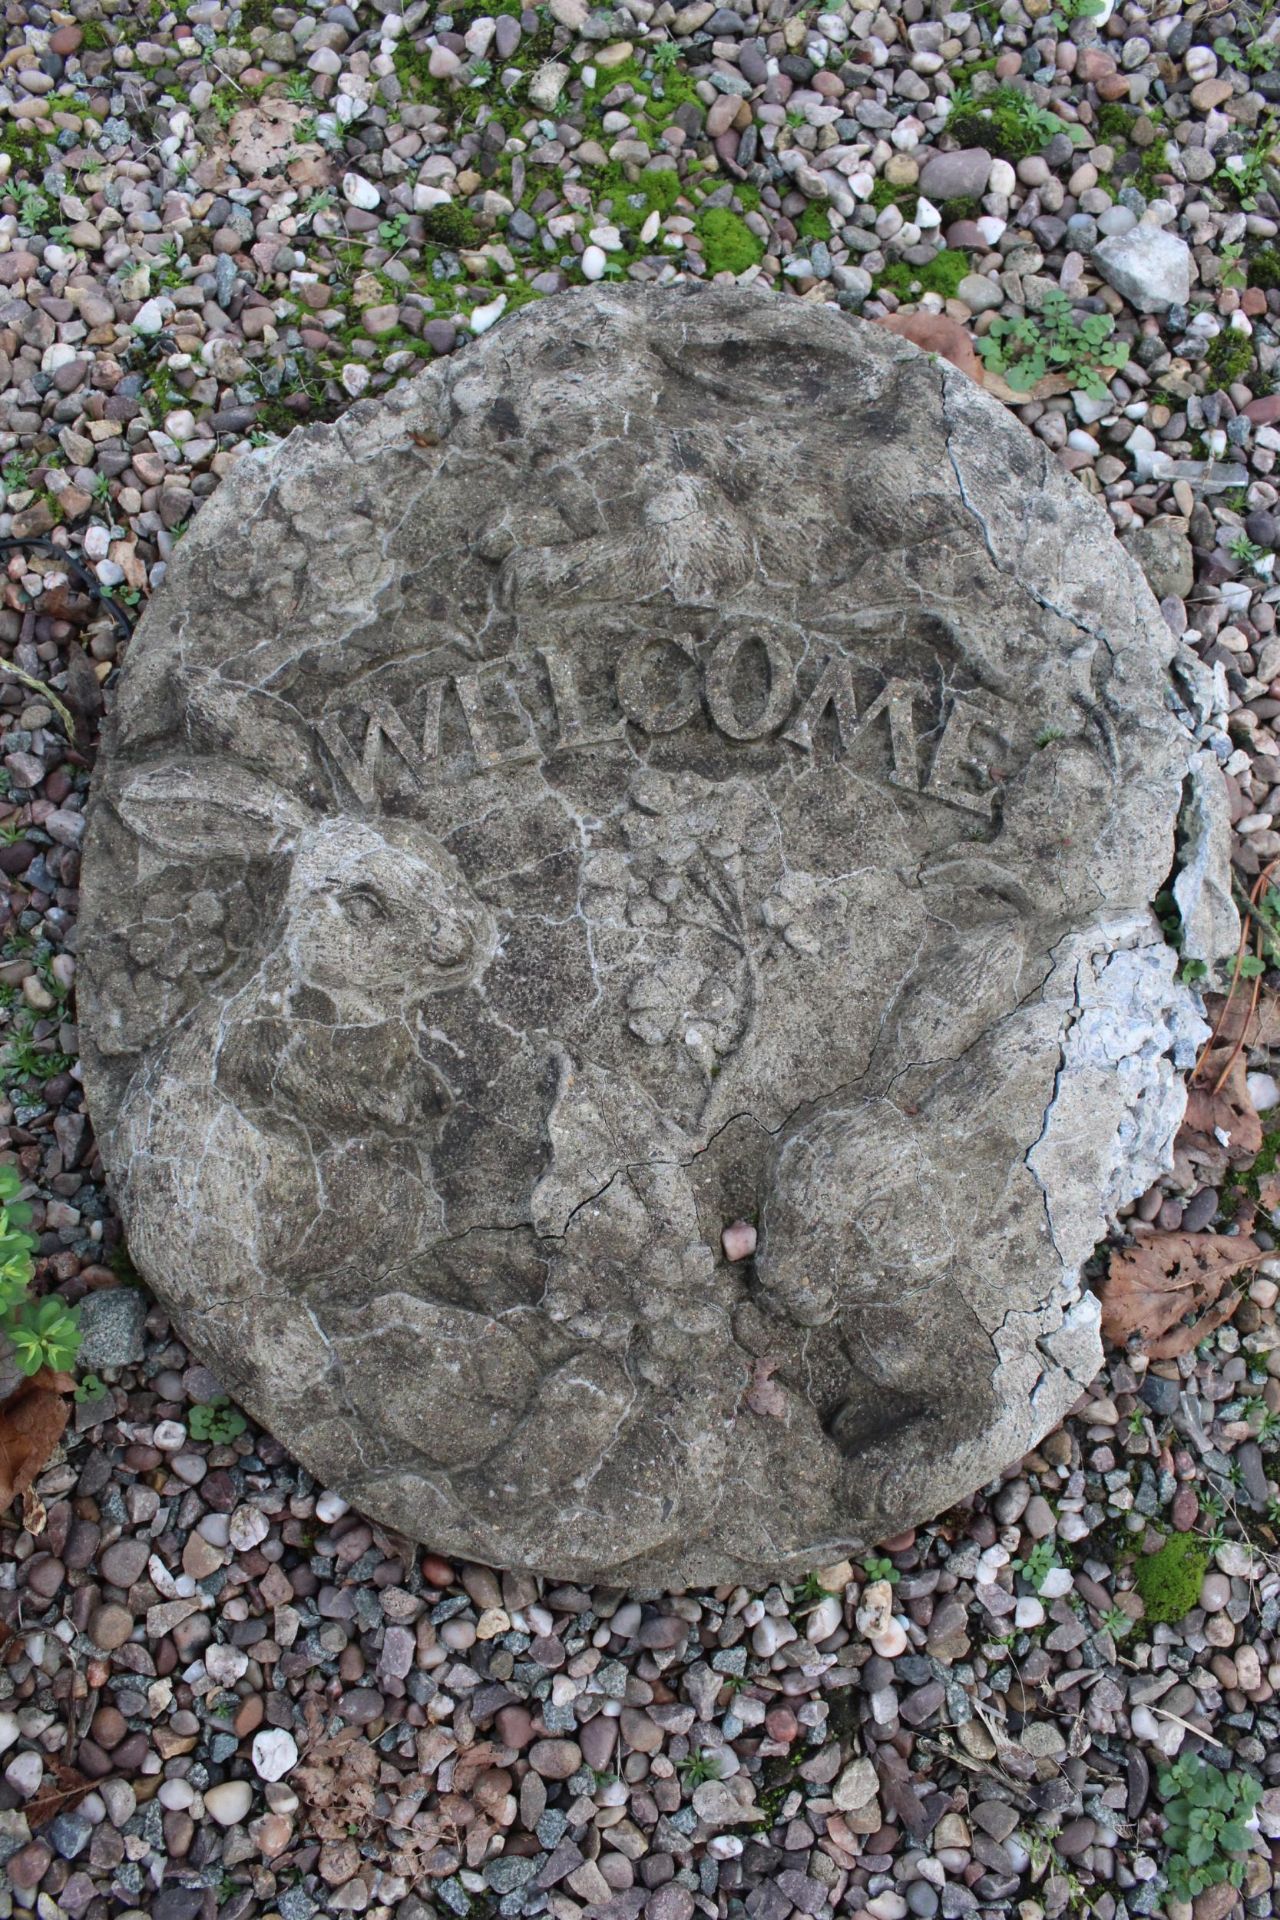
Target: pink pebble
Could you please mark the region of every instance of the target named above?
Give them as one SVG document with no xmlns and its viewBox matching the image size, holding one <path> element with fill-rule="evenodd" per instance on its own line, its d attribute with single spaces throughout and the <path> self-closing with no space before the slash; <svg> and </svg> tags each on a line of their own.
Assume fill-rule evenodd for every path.
<svg viewBox="0 0 1280 1920">
<path fill-rule="evenodd" d="M 722 1246 L 726 1259 L 731 1262 L 738 1262 L 753 1256 L 757 1245 L 757 1232 L 755 1227 L 747 1222 L 739 1220 L 726 1228 L 722 1235 Z"/>
</svg>

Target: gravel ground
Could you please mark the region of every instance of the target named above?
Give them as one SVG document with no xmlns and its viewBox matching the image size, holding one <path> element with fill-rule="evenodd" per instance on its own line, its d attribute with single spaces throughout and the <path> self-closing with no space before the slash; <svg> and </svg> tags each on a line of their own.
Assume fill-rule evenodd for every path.
<svg viewBox="0 0 1280 1920">
<path fill-rule="evenodd" d="M 79 1095 L 74 1007 L 78 851 L 97 720 L 135 614 L 197 506 L 242 453 L 454 350 L 526 300 L 592 279 L 735 275 L 882 319 L 905 306 L 954 352 L 957 321 L 1024 389 L 1003 396 L 1107 508 L 1207 670 L 1203 733 L 1229 772 L 1239 871 L 1250 880 L 1280 853 L 1280 639 L 1276 619 L 1280 177 L 1269 163 L 1280 97 L 1280 29 L 1258 12 L 1165 3 L 1089 15 L 1079 0 L 838 6 L 668 4 L 433 7 L 76 3 L 65 11 L 9 0 L 0 68 L 0 650 L 3 1148 L 35 1199 L 40 1290 L 83 1302 L 85 1387 L 63 1445 L 0 1530 L 0 1912 L 89 1920 L 337 1913 L 676 1920 L 707 1916 L 1189 1915 L 1184 1847 L 1158 1785 L 1177 1755 L 1212 1784 L 1252 1777 L 1262 1790 L 1231 1880 L 1198 1892 L 1194 1920 L 1271 1913 L 1280 1828 L 1279 1259 L 1258 1268 L 1233 1322 L 1178 1361 L 1116 1356 L 1070 1423 L 972 1505 L 797 1588 L 624 1597 L 448 1563 L 373 1529 L 231 1408 L 130 1274 Z M 1187 1152 L 1129 1222 L 1129 1236 L 1231 1224 L 1225 1162 Z M 1260 1047 L 1248 1083 L 1266 1127 L 1280 1096 Z"/>
</svg>

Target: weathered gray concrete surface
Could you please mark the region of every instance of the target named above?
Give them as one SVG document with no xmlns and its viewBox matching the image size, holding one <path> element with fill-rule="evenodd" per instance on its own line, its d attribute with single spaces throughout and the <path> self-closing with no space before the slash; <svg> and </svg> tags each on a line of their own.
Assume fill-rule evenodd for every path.
<svg viewBox="0 0 1280 1920">
<path fill-rule="evenodd" d="M 82 1002 L 87 1086 L 136 1261 L 225 1381 L 319 1475 L 377 1516 L 447 1551 L 569 1575 L 666 1585 L 795 1571 L 938 1511 L 1026 1450 L 1063 1415 L 1099 1362 L 1095 1306 L 1078 1277 L 1108 1213 L 1165 1164 L 1201 1024 L 1148 904 L 1167 876 L 1190 746 L 1165 705 L 1170 633 L 1101 511 L 1019 424 L 955 370 L 833 310 L 737 291 L 607 289 L 544 302 L 389 397 L 244 461 L 201 514 L 133 642 L 89 833 Z M 726 1263 L 720 1233 L 739 1217 L 758 1223 L 756 1260 Z"/>
</svg>

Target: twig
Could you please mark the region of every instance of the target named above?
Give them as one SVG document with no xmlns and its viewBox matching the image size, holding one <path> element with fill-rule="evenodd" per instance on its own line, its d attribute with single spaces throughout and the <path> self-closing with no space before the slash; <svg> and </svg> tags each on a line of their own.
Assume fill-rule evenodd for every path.
<svg viewBox="0 0 1280 1920">
<path fill-rule="evenodd" d="M 1227 993 L 1214 1027 L 1190 1078 L 1193 1083 L 1210 1057 L 1224 1027 L 1241 974 L 1241 968 L 1250 931 L 1253 914 L 1274 869 L 1280 865 L 1280 856 L 1263 867 L 1249 892 L 1249 912 L 1244 916 Z M 1225 1065 L 1212 1090 L 1215 1096 L 1221 1089 L 1243 1045 L 1249 1022 L 1256 1008 L 1261 976 L 1257 975 L 1254 980 L 1249 1011 L 1242 1025 L 1240 1034 L 1232 1047 Z M 1261 958 L 1261 929 L 1258 933 L 1259 958 Z"/>
<path fill-rule="evenodd" d="M 1153 1705 L 1149 1710 L 1155 1715 L 1170 1721 L 1209 1744 L 1220 1749 L 1225 1747 L 1225 1743 L 1172 1711 Z"/>
<path fill-rule="evenodd" d="M 63 726 L 69 740 L 74 746 L 76 735 L 75 722 L 68 708 L 52 690 L 37 678 L 9 661 L 0 661 L 0 669 L 14 677 L 46 699 L 55 711 Z"/>
</svg>

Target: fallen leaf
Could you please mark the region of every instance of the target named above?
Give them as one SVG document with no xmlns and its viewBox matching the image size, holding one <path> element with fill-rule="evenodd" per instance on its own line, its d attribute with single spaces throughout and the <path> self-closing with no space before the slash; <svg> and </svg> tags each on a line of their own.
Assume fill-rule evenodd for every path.
<svg viewBox="0 0 1280 1920">
<path fill-rule="evenodd" d="M 489 1741 L 479 1741 L 473 1746 L 459 1753 L 454 1767 L 453 1780 L 454 1789 L 461 1793 L 468 1793 L 473 1786 L 478 1775 L 498 1764 L 507 1750 L 496 1746 Z"/>
<path fill-rule="evenodd" d="M 983 379 L 983 367 L 965 327 L 950 316 L 919 311 L 912 313 L 895 313 L 880 319 L 877 323 L 927 352 L 936 353 L 980 385 Z"/>
<path fill-rule="evenodd" d="M 1232 1053 L 1235 1042 L 1225 1048 L 1217 1044 L 1203 1055 L 1189 1089 L 1183 1134 L 1219 1139 L 1224 1133 L 1227 1158 L 1233 1167 L 1251 1163 L 1262 1147 L 1263 1127 L 1246 1085 L 1247 1062 L 1243 1047 Z"/>
<path fill-rule="evenodd" d="M 1245 1049 L 1264 1048 L 1280 1044 L 1280 995 L 1264 987 L 1253 1007 L 1247 984 L 1239 982 L 1228 1007 L 1224 995 L 1208 995 L 1205 1002 L 1208 1017 L 1215 1030 L 1215 1047 L 1232 1045 L 1243 1038 Z"/>
<path fill-rule="evenodd" d="M 53 1784 L 43 1786 L 24 1809 L 30 1828 L 34 1831 L 59 1813 L 74 1809 L 99 1783 L 87 1778 L 68 1764 L 55 1758 L 46 1758 L 46 1765 L 53 1778 Z"/>
<path fill-rule="evenodd" d="M 1072 390 L 1077 382 L 1071 374 L 1053 372 L 1047 373 L 1028 390 L 1014 389 L 1004 377 L 993 369 L 986 369 L 982 376 L 982 384 L 987 391 L 1007 404 L 1018 405 L 1059 396 Z"/>
<path fill-rule="evenodd" d="M 1144 1235 L 1130 1247 L 1113 1253 L 1101 1296 L 1103 1333 L 1115 1346 L 1124 1347 L 1133 1335 L 1151 1358 L 1164 1359 L 1189 1351 L 1210 1332 L 1230 1318 L 1241 1296 L 1235 1293 L 1220 1301 L 1223 1288 L 1235 1274 L 1272 1256 L 1250 1237 L 1168 1232 Z M 1204 1317 L 1184 1325 L 1188 1313 Z"/>
<path fill-rule="evenodd" d="M 26 1491 L 52 1455 L 67 1424 L 70 1408 L 65 1395 L 50 1383 L 56 1379 L 67 1378 L 42 1369 L 0 1405 L 0 1512 L 6 1511 L 17 1496 Z"/>
<path fill-rule="evenodd" d="M 758 1415 L 777 1418 L 784 1417 L 787 1409 L 787 1398 L 785 1392 L 772 1378 L 780 1363 L 776 1359 L 762 1358 L 754 1361 L 752 1382 L 745 1395 L 745 1406 Z"/>
</svg>

